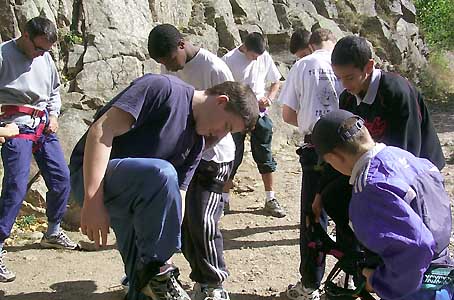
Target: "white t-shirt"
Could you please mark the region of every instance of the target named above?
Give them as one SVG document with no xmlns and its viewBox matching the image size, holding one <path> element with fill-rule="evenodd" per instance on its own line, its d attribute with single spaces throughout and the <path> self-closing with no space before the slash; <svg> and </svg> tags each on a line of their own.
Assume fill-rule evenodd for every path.
<svg viewBox="0 0 454 300">
<path fill-rule="evenodd" d="M 225 54 L 222 58 L 230 69 L 232 71 L 233 77 L 237 82 L 241 82 L 250 86 L 258 99 L 259 99 L 265 96 L 267 82 L 277 82 L 281 79 L 281 74 L 275 65 L 273 60 L 269 53 L 266 51 L 255 60 L 252 61 L 247 58 L 245 54 L 240 51 L 238 47 Z"/>
<path fill-rule="evenodd" d="M 190 61 L 185 64 L 184 69 L 176 72 L 170 72 L 166 70 L 165 66 L 161 65 L 161 73 L 166 74 L 171 74 L 178 77 L 198 90 L 205 90 L 215 85 L 228 81 L 234 81 L 232 74 L 229 68 L 219 57 L 207 50 L 200 48 L 198 52 Z M 207 161 L 214 161 L 218 163 L 230 162 L 234 160 L 235 154 L 235 144 L 230 133 L 229 133 L 215 145 L 210 148 L 206 148 L 203 153 L 202 158 Z"/>
<path fill-rule="evenodd" d="M 331 51 L 321 49 L 297 61 L 292 67 L 287 77 L 287 79 L 279 96 L 279 102 L 289 107 L 297 112 L 297 119 L 299 131 L 303 136 L 311 133 L 314 125 L 320 117 L 329 112 L 339 108 L 339 102 L 338 97 L 343 90 L 342 85 L 333 72 L 331 64 Z"/>
</svg>

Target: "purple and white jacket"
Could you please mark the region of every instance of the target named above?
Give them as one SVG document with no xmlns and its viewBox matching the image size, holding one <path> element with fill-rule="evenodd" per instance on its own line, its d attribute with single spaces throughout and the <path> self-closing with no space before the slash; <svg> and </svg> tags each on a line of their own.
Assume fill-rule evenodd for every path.
<svg viewBox="0 0 454 300">
<path fill-rule="evenodd" d="M 417 299 L 424 273 L 431 263 L 450 263 L 449 254 L 447 248 L 449 244 L 451 228 L 451 213 L 449 197 L 444 188 L 443 178 L 439 171 L 432 163 L 425 159 L 417 158 L 409 152 L 382 144 L 377 144 L 374 148 L 365 153 L 354 166 L 350 180 L 353 187 L 353 191 L 349 209 L 351 225 L 359 241 L 368 249 L 380 256 L 384 263 L 375 269 L 371 283 L 373 288 L 382 299 Z"/>
</svg>

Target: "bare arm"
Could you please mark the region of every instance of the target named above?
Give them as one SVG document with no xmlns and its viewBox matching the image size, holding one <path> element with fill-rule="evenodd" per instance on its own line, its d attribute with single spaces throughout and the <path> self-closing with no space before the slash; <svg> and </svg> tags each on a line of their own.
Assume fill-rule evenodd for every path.
<svg viewBox="0 0 454 300">
<path fill-rule="evenodd" d="M 280 82 L 278 81 L 276 82 L 275 82 L 270 85 L 269 92 L 267 96 L 272 102 L 275 99 L 280 87 Z"/>
<path fill-rule="evenodd" d="M 285 122 L 291 125 L 298 127 L 297 117 L 297 113 L 293 109 L 288 106 L 284 104 L 282 107 L 282 117 L 284 121 Z"/>
<path fill-rule="evenodd" d="M 263 97 L 258 101 L 259 107 L 262 111 L 263 110 L 272 105 L 272 103 L 275 98 L 280 86 L 280 82 L 275 82 L 271 84 L 268 95 Z"/>
<path fill-rule="evenodd" d="M 83 168 L 84 178 L 84 203 L 81 215 L 81 226 L 82 232 L 88 236 L 90 240 L 94 240 L 96 247 L 100 247 L 99 238 L 102 237 L 102 246 L 105 246 L 107 242 L 107 234 L 109 230 L 110 223 L 107 211 L 104 206 L 103 185 L 103 180 L 111 152 L 112 142 L 114 138 L 127 132 L 131 127 L 134 122 L 134 118 L 128 113 L 117 108 L 112 107 L 92 125 L 88 133 L 85 147 Z"/>
</svg>

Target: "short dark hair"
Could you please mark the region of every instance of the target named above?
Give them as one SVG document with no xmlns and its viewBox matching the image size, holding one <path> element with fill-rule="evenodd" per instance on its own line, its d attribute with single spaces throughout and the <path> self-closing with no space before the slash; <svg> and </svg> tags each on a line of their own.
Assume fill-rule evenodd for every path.
<svg viewBox="0 0 454 300">
<path fill-rule="evenodd" d="M 324 42 L 327 41 L 331 41 L 336 44 L 336 38 L 332 31 L 328 29 L 323 28 L 319 28 L 312 32 L 312 33 L 310 37 L 309 43 L 315 45 L 321 45 L 323 41 Z"/>
<path fill-rule="evenodd" d="M 28 33 L 31 40 L 39 36 L 45 36 L 46 40 L 51 43 L 55 43 L 57 40 L 57 31 L 56 27 L 49 19 L 42 17 L 35 17 L 26 22 L 24 30 Z"/>
<path fill-rule="evenodd" d="M 229 97 L 229 100 L 226 105 L 226 110 L 241 116 L 245 124 L 246 131 L 252 131 L 254 128 L 259 116 L 259 111 L 257 99 L 254 93 L 251 88 L 247 85 L 239 82 L 227 81 L 220 84 L 214 86 L 206 90 L 206 95 L 225 95 Z"/>
<path fill-rule="evenodd" d="M 248 51 L 252 51 L 260 55 L 264 53 L 266 49 L 266 43 L 264 38 L 263 35 L 257 32 L 252 32 L 245 37 L 244 44 Z"/>
<path fill-rule="evenodd" d="M 351 35 L 343 38 L 339 40 L 336 44 L 332 53 L 331 59 L 332 65 L 338 65 L 342 66 L 351 65 L 362 70 L 367 64 L 372 57 L 372 53 L 366 39 L 358 36 Z"/>
<path fill-rule="evenodd" d="M 296 54 L 299 50 L 302 50 L 309 47 L 309 42 L 311 35 L 311 33 L 305 29 L 301 28 L 299 28 L 295 30 L 290 39 L 289 49 L 292 54 Z"/>
<path fill-rule="evenodd" d="M 159 58 L 168 57 L 171 53 L 177 49 L 179 43 L 183 38 L 181 34 L 177 28 L 170 24 L 162 24 L 156 26 L 150 31 L 148 39 L 148 51 L 151 58 L 155 59 Z"/>
</svg>

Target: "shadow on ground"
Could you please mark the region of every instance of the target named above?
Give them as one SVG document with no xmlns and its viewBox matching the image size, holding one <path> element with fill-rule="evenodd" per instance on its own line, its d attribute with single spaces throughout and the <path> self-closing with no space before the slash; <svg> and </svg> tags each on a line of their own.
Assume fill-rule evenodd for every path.
<svg viewBox="0 0 454 300">
<path fill-rule="evenodd" d="M 289 230 L 299 230 L 299 225 L 294 225 L 272 226 L 253 227 L 237 229 L 227 230 L 226 229 L 222 230 L 224 241 L 224 249 L 229 250 L 245 248 L 259 248 L 277 246 L 291 246 L 299 244 L 299 239 L 268 240 L 257 241 L 255 240 L 249 241 L 242 239 L 237 241 L 236 239 L 249 236 L 256 234 L 270 232 L 268 233 L 272 233 L 276 231 Z"/>
<path fill-rule="evenodd" d="M 78 300 L 82 299 L 87 300 L 121 300 L 124 298 L 124 294 L 122 290 L 117 290 L 100 293 L 95 293 L 97 286 L 93 281 L 85 280 L 83 281 L 69 281 L 52 284 L 49 288 L 54 291 L 42 292 L 22 293 L 14 295 L 5 295 L 5 291 L 0 291 L 0 300 L 74 300 Z"/>
</svg>

